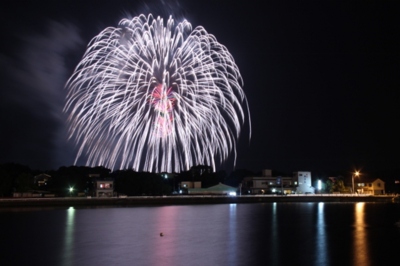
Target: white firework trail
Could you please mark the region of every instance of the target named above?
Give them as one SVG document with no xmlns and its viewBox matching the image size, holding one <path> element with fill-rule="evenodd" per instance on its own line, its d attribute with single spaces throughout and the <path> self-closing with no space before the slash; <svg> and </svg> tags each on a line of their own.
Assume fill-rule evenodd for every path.
<svg viewBox="0 0 400 266">
<path fill-rule="evenodd" d="M 179 172 L 199 164 L 208 165 L 215 169 L 217 164 L 225 161 L 233 151 L 236 162 L 236 144 L 246 116 L 249 112 L 246 98 L 242 88 L 242 78 L 233 58 L 225 46 L 217 42 L 216 38 L 199 25 L 193 31 L 191 25 L 186 19 L 176 25 L 173 18 L 169 18 L 166 25 L 161 17 L 154 18 L 151 14 L 121 20 L 117 28 L 109 27 L 104 30 L 91 41 L 81 61 L 66 85 L 68 92 L 64 111 L 68 114 L 69 136 L 76 141 L 78 149 L 75 164 L 82 155 L 86 155 L 87 165 L 94 166 L 100 165 L 113 169 L 117 168 L 122 169 L 131 168 L 142 171 L 163 172 Z"/>
</svg>

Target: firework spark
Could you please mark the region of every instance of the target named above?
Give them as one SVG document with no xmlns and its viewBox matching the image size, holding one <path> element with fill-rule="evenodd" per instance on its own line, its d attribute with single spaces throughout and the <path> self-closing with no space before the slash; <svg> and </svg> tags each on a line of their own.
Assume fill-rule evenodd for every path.
<svg viewBox="0 0 400 266">
<path fill-rule="evenodd" d="M 216 38 L 200 26 L 192 30 L 191 24 L 185 20 L 175 25 L 173 18 L 169 18 L 166 25 L 161 17 L 154 18 L 151 14 L 121 20 L 117 28 L 111 27 L 105 29 L 90 42 L 84 55 L 67 84 L 68 93 L 64 111 L 68 114 L 69 134 L 79 147 L 75 163 L 84 154 L 87 158 L 87 164 L 92 166 L 101 165 L 113 169 L 133 168 L 137 170 L 161 172 L 178 172 L 199 164 L 208 165 L 216 169 L 216 164 L 224 162 L 232 151 L 236 159 L 236 143 L 248 112 L 247 102 L 242 87 L 243 82 L 238 68 L 226 47 L 217 42 Z"/>
</svg>

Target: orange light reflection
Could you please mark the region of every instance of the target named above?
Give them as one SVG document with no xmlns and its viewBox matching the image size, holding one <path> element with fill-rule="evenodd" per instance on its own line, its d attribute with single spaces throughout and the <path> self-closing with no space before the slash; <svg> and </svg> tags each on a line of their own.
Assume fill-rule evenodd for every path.
<svg viewBox="0 0 400 266">
<path fill-rule="evenodd" d="M 360 202 L 355 204 L 355 228 L 353 238 L 354 247 L 353 248 L 354 260 L 353 264 L 358 266 L 361 265 L 370 265 L 367 242 L 367 236 L 365 220 L 365 202 Z"/>
</svg>

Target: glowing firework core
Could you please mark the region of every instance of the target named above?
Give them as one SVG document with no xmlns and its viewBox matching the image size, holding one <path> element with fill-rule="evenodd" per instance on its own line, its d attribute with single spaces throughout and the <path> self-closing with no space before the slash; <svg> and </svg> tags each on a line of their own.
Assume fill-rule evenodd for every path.
<svg viewBox="0 0 400 266">
<path fill-rule="evenodd" d="M 170 17 L 165 26 L 162 18 L 155 19 L 151 14 L 121 20 L 117 28 L 111 27 L 105 29 L 90 42 L 84 55 L 67 84 L 68 94 L 64 110 L 68 115 L 70 137 L 76 141 L 78 149 L 75 164 L 82 156 L 90 166 L 100 165 L 113 169 L 133 168 L 140 171 L 169 172 L 178 172 L 199 164 L 208 165 L 215 169 L 217 163 L 223 163 L 233 151 L 236 159 L 236 142 L 238 138 L 248 110 L 246 99 L 242 87 L 242 79 L 238 68 L 228 50 L 201 26 L 197 27 L 193 30 L 191 24 L 185 20 L 174 26 L 174 20 Z"/>
<path fill-rule="evenodd" d="M 152 94 L 153 98 L 152 103 L 156 112 L 155 125 L 156 130 L 158 130 L 159 136 L 163 137 L 170 133 L 172 129 L 173 115 L 172 113 L 175 99 L 173 97 L 172 92 L 172 88 L 166 89 L 160 84 L 155 87 Z"/>
</svg>

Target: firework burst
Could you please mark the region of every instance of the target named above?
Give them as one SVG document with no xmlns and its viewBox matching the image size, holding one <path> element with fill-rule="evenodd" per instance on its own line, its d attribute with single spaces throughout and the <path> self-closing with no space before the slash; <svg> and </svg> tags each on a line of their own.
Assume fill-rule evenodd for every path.
<svg viewBox="0 0 400 266">
<path fill-rule="evenodd" d="M 224 162 L 232 151 L 236 159 L 236 144 L 248 110 L 247 103 L 242 87 L 242 79 L 238 68 L 226 47 L 217 42 L 216 38 L 200 26 L 192 30 L 191 24 L 185 20 L 176 25 L 171 16 L 165 26 L 163 18 L 141 15 L 132 19 L 123 19 L 116 28 L 112 27 L 106 28 L 90 42 L 84 55 L 67 84 L 68 93 L 64 111 L 68 114 L 69 136 L 76 141 L 78 149 L 75 164 L 82 155 L 86 157 L 88 166 L 100 165 L 113 169 L 133 168 L 140 171 L 169 172 L 178 172 L 199 164 L 209 165 L 215 169 L 217 164 Z"/>
</svg>

